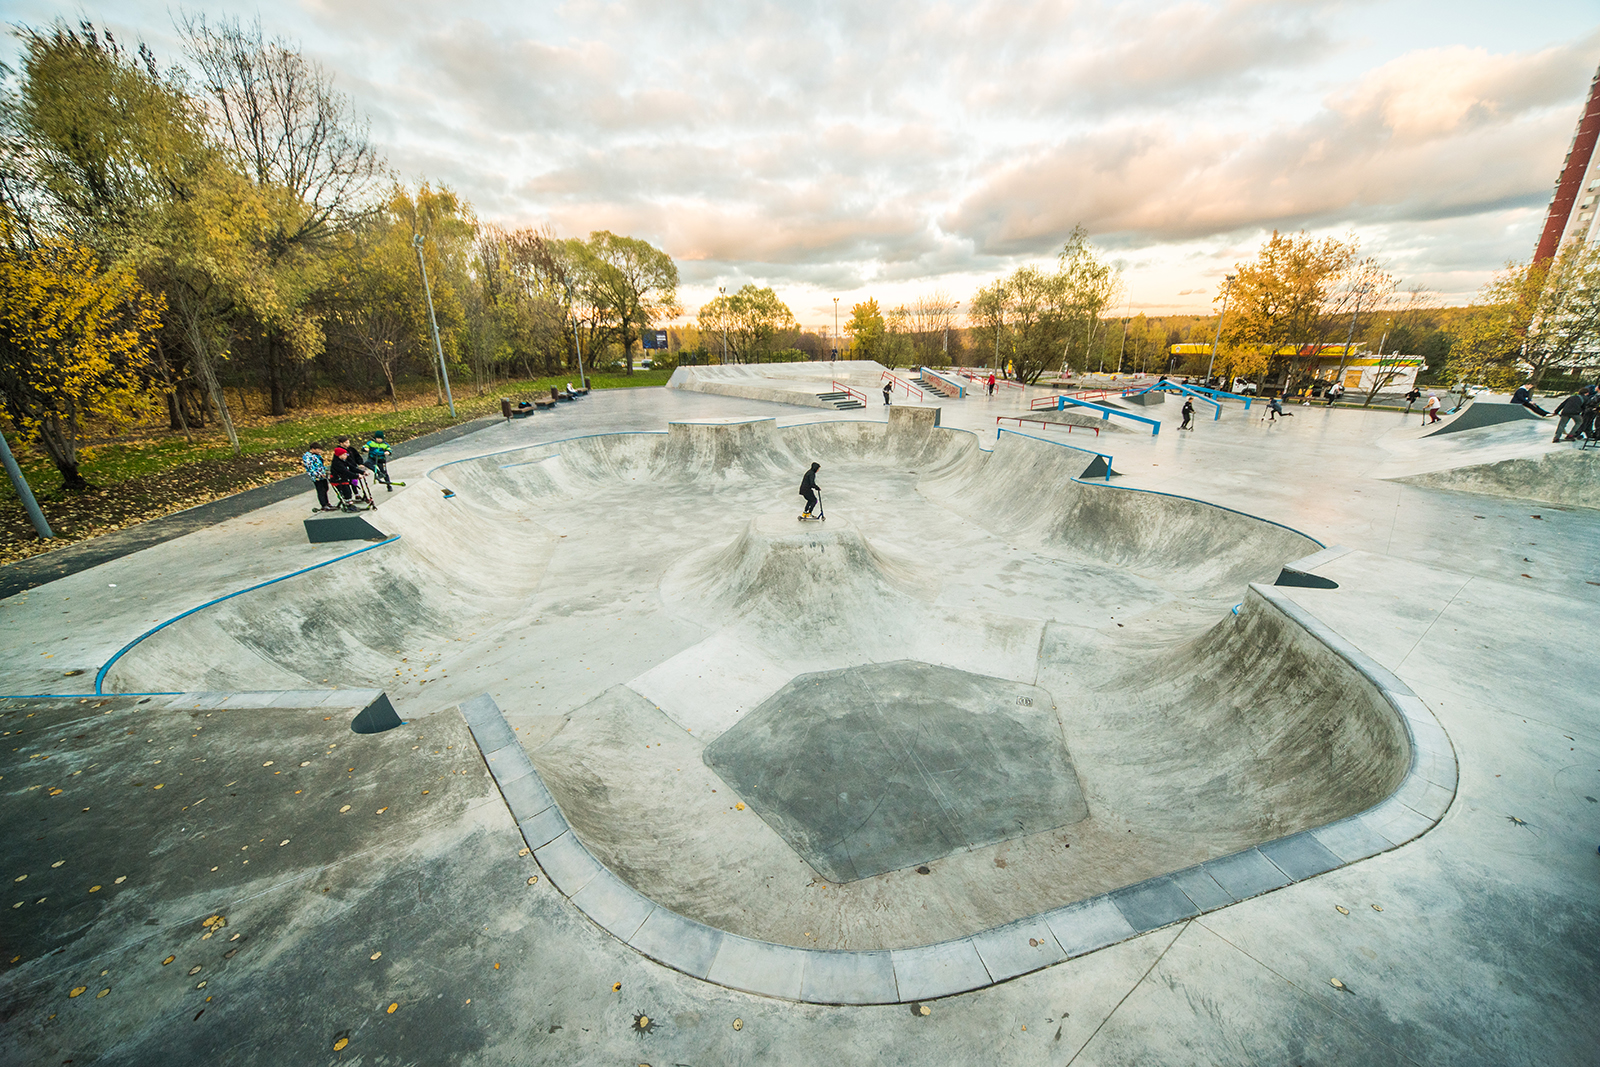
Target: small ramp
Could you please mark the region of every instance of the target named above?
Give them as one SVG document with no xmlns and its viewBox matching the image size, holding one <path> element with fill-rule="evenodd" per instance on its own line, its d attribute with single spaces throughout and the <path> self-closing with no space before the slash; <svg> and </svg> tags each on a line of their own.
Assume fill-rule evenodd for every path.
<svg viewBox="0 0 1600 1067">
<path fill-rule="evenodd" d="M 1539 416 L 1521 405 L 1502 402 L 1486 402 L 1473 400 L 1444 425 L 1422 436 L 1429 437 L 1458 432 L 1522 420 L 1540 420 Z"/>
<path fill-rule="evenodd" d="M 1120 472 L 1114 471 L 1111 466 L 1111 457 L 1103 454 L 1096 454 L 1094 458 L 1079 477 L 1086 479 L 1098 479 L 1107 480 L 1113 476 L 1120 476 Z"/>
</svg>

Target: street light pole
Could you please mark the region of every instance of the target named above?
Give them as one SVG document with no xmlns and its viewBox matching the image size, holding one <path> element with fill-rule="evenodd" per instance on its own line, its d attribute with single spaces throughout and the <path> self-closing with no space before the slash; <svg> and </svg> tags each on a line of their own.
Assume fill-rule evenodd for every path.
<svg viewBox="0 0 1600 1067">
<path fill-rule="evenodd" d="M 30 520 L 39 538 L 44 539 L 53 539 L 53 533 L 5 439 L 4 434 L 0 432 L 0 458 L 3 462 L 15 491 L 22 502 Z"/>
<path fill-rule="evenodd" d="M 728 360 L 728 350 L 726 325 L 728 310 L 726 306 L 720 308 L 720 316 L 722 319 L 722 328 L 724 355 L 723 364 L 727 366 Z M 718 286 L 719 300 L 725 296 L 725 286 Z"/>
<path fill-rule="evenodd" d="M 1206 378 L 1208 387 L 1212 378 L 1217 351 L 1220 344 L 1220 334 L 1227 308 L 1229 297 L 1231 293 L 1231 286 L 1236 279 L 1236 275 L 1225 275 L 1224 302 L 1219 318 L 1208 365 L 1208 370 Z"/>
<path fill-rule="evenodd" d="M 450 386 L 447 368 L 444 358 L 431 295 L 431 286 L 427 275 L 423 251 L 425 240 L 424 236 L 419 233 L 414 235 L 413 243 L 416 250 L 425 287 L 425 292 L 429 313 L 431 329 L 447 401 L 452 419 L 457 418 Z"/>
<path fill-rule="evenodd" d="M 839 297 L 833 297 L 834 309 L 834 324 L 835 328 L 833 338 L 832 350 L 836 359 L 840 338 L 838 320 L 838 313 Z"/>
<path fill-rule="evenodd" d="M 569 306 L 572 316 L 572 327 L 580 380 L 580 388 L 588 389 L 588 384 L 584 372 L 575 305 L 575 294 L 569 282 L 563 281 L 569 295 Z"/>
</svg>

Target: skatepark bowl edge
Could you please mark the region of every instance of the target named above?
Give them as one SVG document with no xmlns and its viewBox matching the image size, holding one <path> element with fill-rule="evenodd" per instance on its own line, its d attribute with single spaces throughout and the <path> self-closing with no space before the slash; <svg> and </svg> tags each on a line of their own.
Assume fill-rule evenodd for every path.
<svg viewBox="0 0 1600 1067">
<path fill-rule="evenodd" d="M 679 421 L 663 432 L 599 433 L 454 460 L 429 474 L 434 486 L 396 496 L 377 517 L 387 540 L 203 605 L 136 638 L 100 670 L 96 699 L 136 693 L 313 692 L 334 646 L 343 684 L 386 691 L 394 726 L 423 691 L 458 708 L 539 868 L 582 914 L 645 956 L 709 982 L 763 995 L 824 1004 L 912 1003 L 991 985 L 1386 851 L 1427 832 L 1454 799 L 1457 761 L 1443 728 L 1408 686 L 1276 590 L 1337 550 L 1272 521 L 1197 500 L 1081 478 L 1098 454 L 1021 433 L 999 433 L 992 448 L 907 406 L 878 422 L 833 421 L 780 427 L 770 417 Z M 794 472 L 820 461 L 827 521 L 797 524 Z M 647 515 L 644 541 L 621 539 L 617 515 Z M 587 681 L 597 646 L 609 656 L 606 685 Z M 523 683 L 499 702 L 485 692 L 489 679 Z"/>
</svg>

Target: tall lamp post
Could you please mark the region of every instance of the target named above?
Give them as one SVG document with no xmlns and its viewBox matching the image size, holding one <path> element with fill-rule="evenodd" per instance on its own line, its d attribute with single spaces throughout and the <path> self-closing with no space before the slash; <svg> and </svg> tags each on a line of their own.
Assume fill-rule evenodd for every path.
<svg viewBox="0 0 1600 1067">
<path fill-rule="evenodd" d="M 959 309 L 960 305 L 958 302 L 940 310 L 949 312 L 949 317 L 945 317 L 943 336 L 943 352 L 944 364 L 947 368 L 951 365 L 949 358 L 949 338 L 950 320 Z"/>
<path fill-rule="evenodd" d="M 4 434 L 0 432 L 0 457 L 6 469 L 15 491 L 22 502 L 26 512 L 40 539 L 53 539 L 53 533 L 5 439 Z"/>
<path fill-rule="evenodd" d="M 562 280 L 569 296 L 569 306 L 572 310 L 572 327 L 580 380 L 580 387 L 585 389 L 589 388 L 584 371 L 575 305 L 575 295 L 570 282 Z"/>
<path fill-rule="evenodd" d="M 835 313 L 834 318 L 833 352 L 836 359 L 840 338 L 838 320 L 838 312 L 839 298 L 834 296 L 833 300 Z"/>
<path fill-rule="evenodd" d="M 1236 275 L 1230 274 L 1225 276 L 1224 301 L 1217 327 L 1208 365 L 1208 370 L 1206 378 L 1208 386 L 1211 380 L 1218 348 L 1220 344 L 1220 334 L 1225 317 L 1232 284 L 1236 280 Z"/>
<path fill-rule="evenodd" d="M 728 365 L 728 351 L 726 323 L 728 312 L 728 308 L 724 305 L 720 310 L 720 316 L 722 320 L 722 335 L 724 355 L 723 354 L 723 365 Z M 718 286 L 719 300 L 725 296 L 725 286 Z"/>
<path fill-rule="evenodd" d="M 424 236 L 419 233 L 414 235 L 413 243 L 416 250 L 424 284 L 429 313 L 431 329 L 447 401 L 452 419 L 456 417 L 446 364 L 444 358 L 431 295 L 431 286 L 427 275 L 423 251 L 425 240 Z"/>
</svg>

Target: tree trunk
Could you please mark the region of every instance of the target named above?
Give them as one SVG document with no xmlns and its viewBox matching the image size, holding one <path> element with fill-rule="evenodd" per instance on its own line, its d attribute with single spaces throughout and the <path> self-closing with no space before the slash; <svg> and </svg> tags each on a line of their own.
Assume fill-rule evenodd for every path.
<svg viewBox="0 0 1600 1067">
<path fill-rule="evenodd" d="M 63 479 L 63 488 L 69 491 L 81 491 L 90 487 L 88 482 L 81 475 L 76 455 L 74 436 L 69 429 L 63 429 L 58 415 L 48 414 L 41 420 L 37 437 L 38 441 L 57 468 Z"/>
</svg>

